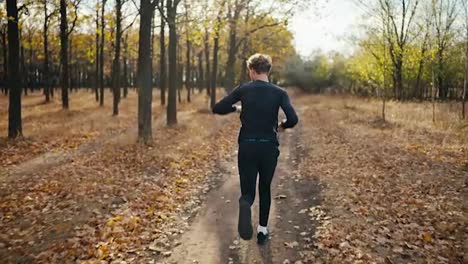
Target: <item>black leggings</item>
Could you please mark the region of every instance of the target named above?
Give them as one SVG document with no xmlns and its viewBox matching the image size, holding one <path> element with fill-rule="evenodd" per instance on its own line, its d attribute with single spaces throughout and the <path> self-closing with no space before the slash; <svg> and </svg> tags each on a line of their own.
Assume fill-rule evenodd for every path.
<svg viewBox="0 0 468 264">
<path fill-rule="evenodd" d="M 255 199 L 256 191 L 256 185 L 257 175 L 259 175 L 260 216 L 260 220 L 259 222 L 261 226 L 267 226 L 268 222 L 271 200 L 271 196 L 270 187 L 274 174 L 277 163 L 277 159 L 279 155 L 279 151 L 276 143 L 268 142 L 242 142 L 239 144 L 238 159 L 238 165 L 240 177 L 241 193 L 242 194 L 241 199 L 248 201 L 252 205 Z"/>
</svg>

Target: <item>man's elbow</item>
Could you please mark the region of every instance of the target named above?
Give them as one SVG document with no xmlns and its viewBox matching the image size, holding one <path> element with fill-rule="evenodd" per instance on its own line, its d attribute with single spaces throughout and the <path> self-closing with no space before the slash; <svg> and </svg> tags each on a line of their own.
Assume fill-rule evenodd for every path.
<svg viewBox="0 0 468 264">
<path fill-rule="evenodd" d="M 289 128 L 293 128 L 294 127 L 298 124 L 299 120 L 298 116 L 296 115 L 294 115 L 294 116 L 289 119 L 288 118 Z"/>
<path fill-rule="evenodd" d="M 299 121 L 299 119 L 297 115 L 293 117 L 291 121 L 291 127 L 293 127 L 297 125 Z"/>
</svg>

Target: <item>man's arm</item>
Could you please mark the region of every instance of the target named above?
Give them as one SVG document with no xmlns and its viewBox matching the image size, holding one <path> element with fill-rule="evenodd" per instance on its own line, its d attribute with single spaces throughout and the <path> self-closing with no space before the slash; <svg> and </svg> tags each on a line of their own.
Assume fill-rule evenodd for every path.
<svg viewBox="0 0 468 264">
<path fill-rule="evenodd" d="M 298 117 L 291 103 L 288 95 L 285 91 L 282 96 L 281 105 L 281 107 L 286 116 L 286 119 L 281 122 L 280 126 L 282 129 L 286 129 L 294 127 L 298 122 Z"/>
<path fill-rule="evenodd" d="M 225 97 L 220 101 L 216 103 L 212 110 L 215 114 L 225 115 L 236 111 L 237 108 L 233 105 L 242 99 L 240 93 L 241 95 L 240 87 L 238 87 L 231 93 Z"/>
</svg>

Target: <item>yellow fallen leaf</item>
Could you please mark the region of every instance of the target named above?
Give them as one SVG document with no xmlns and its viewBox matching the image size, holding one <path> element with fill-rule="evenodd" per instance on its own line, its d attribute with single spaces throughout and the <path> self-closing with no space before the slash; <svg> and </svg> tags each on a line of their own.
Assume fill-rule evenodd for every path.
<svg viewBox="0 0 468 264">
<path fill-rule="evenodd" d="M 433 239 L 431 235 L 427 233 L 424 233 L 423 236 L 423 240 L 428 243 L 431 243 Z"/>
<path fill-rule="evenodd" d="M 108 247 L 105 245 L 101 245 L 100 247 L 99 245 L 98 252 L 98 258 L 102 260 L 108 257 L 109 253 L 108 255 Z"/>
<path fill-rule="evenodd" d="M 111 218 L 107 223 L 107 225 L 112 227 L 115 223 L 116 222 L 120 221 L 122 218 L 122 216 L 118 216 Z"/>
</svg>

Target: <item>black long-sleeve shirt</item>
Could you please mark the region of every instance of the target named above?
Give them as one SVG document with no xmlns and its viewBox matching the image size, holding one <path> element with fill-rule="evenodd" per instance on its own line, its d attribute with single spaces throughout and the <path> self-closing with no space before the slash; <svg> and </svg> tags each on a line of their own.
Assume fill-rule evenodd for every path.
<svg viewBox="0 0 468 264">
<path fill-rule="evenodd" d="M 239 142 L 243 140 L 257 139 L 270 141 L 278 143 L 277 135 L 278 125 L 278 115 L 280 106 L 287 118 L 280 124 L 285 129 L 294 127 L 298 122 L 298 117 L 290 101 L 288 94 L 281 88 L 268 82 L 261 81 L 257 80 L 240 86 L 231 93 L 225 97 L 213 107 L 213 113 L 223 115 L 231 113 L 236 111 L 235 103 L 241 101 L 242 107 L 240 117 L 242 125 L 239 136 Z"/>
</svg>

